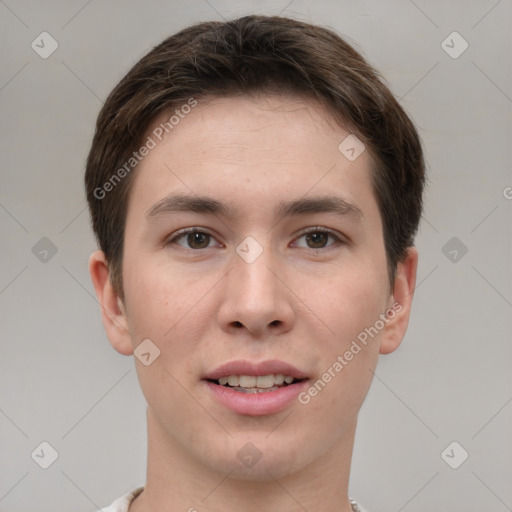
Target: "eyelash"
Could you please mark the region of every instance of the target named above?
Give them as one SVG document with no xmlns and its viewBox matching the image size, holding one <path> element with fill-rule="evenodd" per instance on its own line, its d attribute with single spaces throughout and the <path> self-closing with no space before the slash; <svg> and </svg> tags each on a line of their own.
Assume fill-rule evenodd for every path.
<svg viewBox="0 0 512 512">
<path fill-rule="evenodd" d="M 325 247 L 317 248 L 300 247 L 301 249 L 320 250 L 326 250 L 335 245 L 345 244 L 348 243 L 330 229 L 318 227 L 312 227 L 304 231 L 297 236 L 297 239 L 312 233 L 325 233 L 335 239 L 335 243 Z M 195 227 L 191 227 L 179 231 L 164 243 L 165 247 L 174 244 L 178 245 L 176 241 L 191 233 L 198 233 L 206 235 L 214 239 L 214 236 L 207 232 L 201 230 L 201 228 Z M 210 248 L 208 247 L 200 249 L 184 248 L 196 252 Z"/>
</svg>

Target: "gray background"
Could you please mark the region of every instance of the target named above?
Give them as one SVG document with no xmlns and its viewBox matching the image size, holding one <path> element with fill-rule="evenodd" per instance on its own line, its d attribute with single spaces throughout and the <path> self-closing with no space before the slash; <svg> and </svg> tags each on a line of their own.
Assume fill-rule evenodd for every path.
<svg viewBox="0 0 512 512">
<path fill-rule="evenodd" d="M 136 61 L 163 38 L 193 22 L 253 13 L 282 14 L 330 26 L 348 38 L 383 74 L 419 127 L 425 146 L 430 178 L 425 214 L 417 241 L 420 252 L 419 280 L 410 328 L 402 347 L 394 354 L 382 357 L 370 394 L 362 410 L 353 463 L 350 491 L 370 512 L 469 511 L 501 512 L 512 509 L 512 404 L 510 331 L 512 326 L 511 148 L 512 122 L 511 0 L 276 1 L 203 0 L 134 2 L 83 0 L 45 2 L 0 0 L 0 38 L 3 62 L 0 69 L 1 149 L 0 228 L 1 237 L 0 268 L 0 511 L 93 511 L 145 481 L 145 404 L 137 382 L 133 360 L 115 353 L 106 339 L 87 269 L 88 256 L 96 247 L 90 230 L 82 183 L 85 160 L 99 108 L 111 89 Z M 30 456 L 42 441 L 49 442 L 60 455 L 48 469 L 42 469 Z M 455 440 L 470 456 L 458 469 L 452 469 L 440 455 Z M 60 45 L 48 59 L 41 58 L 30 46 L 46 30 Z M 463 40 L 446 37 L 456 30 L 470 46 L 458 58 L 448 55 L 462 49 Z M 447 458 L 454 466 L 461 461 L 462 448 L 457 445 Z M 49 246 L 45 236 L 59 249 L 56 254 L 40 252 Z"/>
</svg>

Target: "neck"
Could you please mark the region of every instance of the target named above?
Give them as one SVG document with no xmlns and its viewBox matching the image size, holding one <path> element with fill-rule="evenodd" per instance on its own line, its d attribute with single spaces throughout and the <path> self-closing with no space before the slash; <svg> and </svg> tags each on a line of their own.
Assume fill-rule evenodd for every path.
<svg viewBox="0 0 512 512">
<path fill-rule="evenodd" d="M 212 512 L 239 509 L 249 512 L 274 509 L 284 512 L 302 512 L 307 509 L 321 512 L 351 512 L 348 496 L 348 483 L 356 423 L 343 433 L 343 437 L 337 445 L 306 466 L 275 479 L 270 468 L 266 471 L 267 477 L 256 480 L 231 478 L 229 470 L 222 474 L 194 458 L 168 435 L 148 407 L 148 452 L 146 484 L 143 492 L 133 501 L 129 512 L 149 512 L 156 509 L 165 512 L 183 511 L 198 512 L 205 510 Z"/>
</svg>

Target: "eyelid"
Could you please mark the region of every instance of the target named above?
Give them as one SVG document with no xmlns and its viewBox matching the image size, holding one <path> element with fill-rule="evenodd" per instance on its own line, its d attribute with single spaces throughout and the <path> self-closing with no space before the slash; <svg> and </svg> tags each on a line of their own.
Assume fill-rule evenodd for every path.
<svg viewBox="0 0 512 512">
<path fill-rule="evenodd" d="M 197 232 L 205 234 L 216 240 L 219 243 L 216 236 L 211 233 L 208 229 L 196 226 L 184 228 L 177 231 L 173 233 L 168 237 L 164 240 L 163 245 L 164 247 L 172 243 L 176 243 L 177 246 L 176 240 L 180 238 L 189 233 L 193 233 Z M 198 252 L 197 248 L 194 252 Z M 184 247 L 185 250 L 189 248 Z"/>
<path fill-rule="evenodd" d="M 293 241 L 301 237 L 310 233 L 326 233 L 335 238 L 337 243 L 345 244 L 349 243 L 348 239 L 343 235 L 332 229 L 320 226 L 311 226 L 302 230 L 294 237 Z M 215 236 L 208 229 L 195 226 L 192 227 L 184 228 L 175 232 L 169 237 L 166 238 L 163 244 L 165 246 L 175 242 L 178 239 L 189 233 L 199 232 L 208 235 L 216 240 L 220 243 Z M 313 250 L 322 250 L 337 244 L 332 244 L 326 248 L 316 249 L 310 249 Z M 195 252 L 199 251 L 205 249 L 196 249 Z M 300 248 L 304 250 L 308 248 Z"/>
<path fill-rule="evenodd" d="M 340 244 L 348 244 L 349 240 L 345 236 L 338 232 L 329 228 L 324 227 L 320 226 L 313 226 L 305 229 L 301 231 L 295 236 L 294 241 L 299 238 L 310 233 L 325 233 L 330 235 L 336 239 L 336 243 Z M 316 249 L 309 248 L 312 250 L 321 250 L 319 251 L 325 250 L 337 244 L 332 244 L 324 248 Z M 300 249 L 306 249 L 305 247 Z"/>
</svg>

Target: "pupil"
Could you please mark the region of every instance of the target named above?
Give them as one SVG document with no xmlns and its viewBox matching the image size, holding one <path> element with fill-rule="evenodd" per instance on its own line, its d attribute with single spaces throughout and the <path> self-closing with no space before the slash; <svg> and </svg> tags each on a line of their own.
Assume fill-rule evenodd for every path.
<svg viewBox="0 0 512 512">
<path fill-rule="evenodd" d="M 210 236 L 208 234 L 195 232 L 196 233 L 189 233 L 188 237 L 188 241 L 191 247 L 200 248 L 204 248 L 208 246 L 209 241 L 208 237 Z"/>
<path fill-rule="evenodd" d="M 312 248 L 319 248 L 324 247 L 327 241 L 327 233 L 316 232 L 314 233 L 309 233 L 306 238 L 307 238 L 308 242 L 313 242 L 311 243 L 315 246 Z"/>
</svg>

